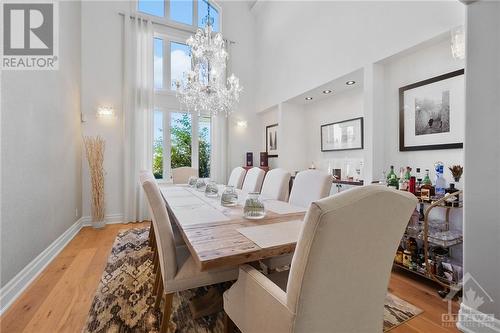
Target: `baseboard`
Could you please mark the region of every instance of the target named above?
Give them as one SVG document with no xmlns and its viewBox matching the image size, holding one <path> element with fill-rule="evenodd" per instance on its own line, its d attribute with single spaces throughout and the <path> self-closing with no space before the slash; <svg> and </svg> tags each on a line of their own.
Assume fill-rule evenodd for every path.
<svg viewBox="0 0 500 333">
<path fill-rule="evenodd" d="M 33 281 L 75 236 L 79 232 L 83 225 L 81 217 L 69 228 L 53 242 L 41 253 L 27 265 L 3 287 L 0 290 L 0 315 L 2 315 Z"/>
<path fill-rule="evenodd" d="M 108 214 L 110 215 L 106 215 L 105 218 L 106 224 L 113 224 L 126 223 L 124 222 L 123 221 L 123 214 Z M 82 218 L 82 222 L 83 226 L 92 226 L 92 220 L 91 216 L 85 216 L 83 217 Z"/>
<path fill-rule="evenodd" d="M 500 333 L 500 320 L 496 318 L 492 318 L 493 320 L 487 323 L 483 323 L 480 318 L 485 318 L 487 315 L 477 310 L 473 309 L 462 303 L 461 304 L 458 316 L 457 328 L 462 332 L 467 333 Z"/>
</svg>

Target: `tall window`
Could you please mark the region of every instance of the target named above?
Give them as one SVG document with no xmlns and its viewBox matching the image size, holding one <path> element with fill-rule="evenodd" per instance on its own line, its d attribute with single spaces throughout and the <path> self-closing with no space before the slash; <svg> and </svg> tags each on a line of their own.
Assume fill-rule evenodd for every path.
<svg viewBox="0 0 500 333">
<path fill-rule="evenodd" d="M 183 79 L 185 73 L 191 69 L 191 52 L 185 42 L 194 32 L 196 28 L 204 26 L 204 19 L 208 12 L 214 21 L 213 27 L 216 32 L 220 29 L 220 20 L 219 9 L 212 3 L 207 0 L 137 0 L 137 10 L 142 13 L 157 17 L 153 20 L 163 24 L 154 24 L 155 34 L 153 43 L 154 69 L 154 98 L 155 108 L 153 120 L 153 134 L 152 143 L 153 149 L 152 160 L 154 177 L 166 181 L 170 180 L 172 169 L 185 166 L 198 168 L 200 177 L 210 177 L 211 137 L 211 118 L 207 115 L 193 115 L 180 110 L 178 102 L 175 95 L 176 81 Z M 186 32 L 186 26 L 192 27 Z"/>
</svg>

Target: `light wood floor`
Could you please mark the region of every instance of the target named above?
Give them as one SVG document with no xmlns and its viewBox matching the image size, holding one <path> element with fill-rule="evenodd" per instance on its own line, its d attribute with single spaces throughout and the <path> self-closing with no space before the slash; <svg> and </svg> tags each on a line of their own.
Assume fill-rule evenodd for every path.
<svg viewBox="0 0 500 333">
<path fill-rule="evenodd" d="M 0 319 L 0 332 L 5 333 L 32 332 L 41 333 L 64 332 L 80 332 L 85 323 L 90 306 L 117 232 L 122 229 L 145 226 L 149 223 L 121 225 L 123 224 L 108 225 L 103 230 L 95 230 L 89 227 L 83 228 L 79 233 Z M 398 327 L 392 330 L 391 333 L 408 333 L 459 332 L 455 327 L 448 328 L 441 325 L 441 313 L 447 313 L 447 306 L 436 293 L 435 286 L 426 281 L 418 280 L 404 272 L 394 271 L 389 286 L 392 293 L 424 310 L 422 314 Z M 457 313 L 457 304 L 453 304 L 453 312 Z"/>
</svg>

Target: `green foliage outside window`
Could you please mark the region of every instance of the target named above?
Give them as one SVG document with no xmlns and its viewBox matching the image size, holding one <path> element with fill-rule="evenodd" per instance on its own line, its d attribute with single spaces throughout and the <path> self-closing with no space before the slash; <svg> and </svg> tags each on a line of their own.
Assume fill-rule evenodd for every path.
<svg viewBox="0 0 500 333">
<path fill-rule="evenodd" d="M 178 117 L 172 119 L 171 132 L 171 169 L 184 166 L 191 166 L 191 131 L 192 133 L 191 117 L 185 113 Z M 210 177 L 210 154 L 209 131 L 207 127 L 202 127 L 199 134 L 199 177 Z M 154 141 L 153 164 L 153 171 L 155 178 L 159 179 L 163 178 L 163 139 L 159 138 Z"/>
</svg>

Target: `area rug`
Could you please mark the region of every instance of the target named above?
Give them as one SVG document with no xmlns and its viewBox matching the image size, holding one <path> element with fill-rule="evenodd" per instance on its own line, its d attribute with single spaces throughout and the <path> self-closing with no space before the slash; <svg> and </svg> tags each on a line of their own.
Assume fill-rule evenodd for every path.
<svg viewBox="0 0 500 333">
<path fill-rule="evenodd" d="M 116 238 L 91 306 L 87 321 L 82 332 L 87 333 L 102 333 L 106 332 L 127 333 L 149 333 L 158 332 L 158 319 L 162 315 L 154 307 L 154 298 L 151 294 L 154 282 L 152 271 L 152 253 L 148 246 L 148 240 L 149 228 L 137 228 L 121 231 Z M 193 320 L 188 304 L 192 297 L 203 295 L 208 291 L 207 286 L 193 290 L 177 293 L 173 299 L 172 314 L 169 325 L 169 333 L 216 333 L 223 332 L 223 312 Z M 421 313 L 422 310 L 403 300 L 393 295 L 388 293 L 385 304 L 384 321 L 384 333 Z M 222 291 L 228 284 L 214 286 Z"/>
</svg>

